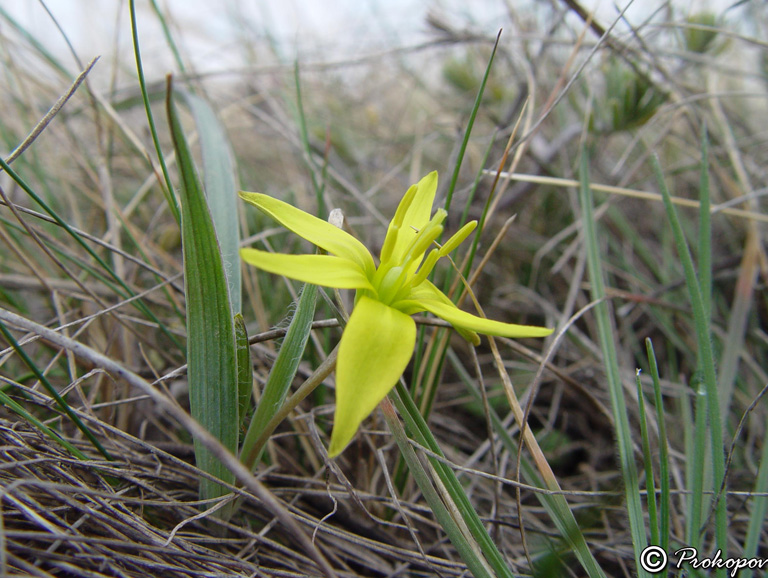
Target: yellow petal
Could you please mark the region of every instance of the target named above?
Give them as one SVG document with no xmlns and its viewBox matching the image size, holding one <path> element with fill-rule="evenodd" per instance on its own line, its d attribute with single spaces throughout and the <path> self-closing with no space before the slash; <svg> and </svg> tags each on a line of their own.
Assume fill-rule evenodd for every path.
<svg viewBox="0 0 768 578">
<path fill-rule="evenodd" d="M 340 454 L 354 436 L 361 422 L 368 416 L 395 385 L 405 369 L 412 355 L 416 337 L 415 323 L 412 318 L 376 300 L 363 296 L 358 301 L 344 330 L 339 348 L 336 370 L 336 404 L 334 424 L 329 451 L 331 458 Z"/>
<path fill-rule="evenodd" d="M 370 282 L 357 263 L 344 258 L 327 255 L 295 255 L 267 252 L 250 248 L 242 248 L 240 252 L 241 258 L 246 262 L 268 272 L 280 275 L 303 282 L 321 286 L 343 289 L 372 289 Z"/>
<path fill-rule="evenodd" d="M 449 322 L 456 328 L 460 328 L 488 335 L 493 335 L 513 338 L 532 337 L 545 337 L 551 334 L 554 330 L 545 327 L 510 324 L 475 316 L 460 309 L 453 304 L 449 305 L 442 302 L 430 300 L 418 301 L 423 305 L 424 309 Z"/>
<path fill-rule="evenodd" d="M 444 293 L 428 280 L 424 280 L 419 284 L 411 289 L 410 293 L 404 300 L 392 305 L 404 312 L 411 315 L 417 313 L 427 310 L 423 303 L 425 301 L 436 301 L 442 303 L 447 307 L 456 307 L 453 303 Z M 465 340 L 472 343 L 476 346 L 480 344 L 480 339 L 476 332 L 455 325 L 454 328 Z"/>
<path fill-rule="evenodd" d="M 554 330 L 546 327 L 511 324 L 497 321 L 476 316 L 460 309 L 428 280 L 412 290 L 406 302 L 393 304 L 402 310 L 402 305 L 413 311 L 417 307 L 422 311 L 426 310 L 447 321 L 467 339 L 476 343 L 476 339 L 471 338 L 471 332 L 514 338 L 531 337 L 545 337 L 551 334 Z M 469 332 L 469 337 L 462 332 Z"/>
<path fill-rule="evenodd" d="M 390 235 L 397 235 L 393 244 L 390 240 L 391 252 L 387 251 L 387 259 L 396 262 L 401 262 L 407 249 L 417 233 L 429 223 L 437 187 L 438 178 L 437 172 L 433 171 L 423 178 L 415 186 L 415 193 L 411 188 L 402 200 L 396 214 L 396 218 L 391 222 L 385 240 L 385 246 Z M 394 228 L 399 224 L 399 229 Z"/>
<path fill-rule="evenodd" d="M 327 222 L 301 210 L 289 204 L 264 194 L 240 191 L 239 195 L 242 199 L 255 206 L 285 227 L 317 246 L 333 254 L 356 262 L 367 275 L 372 275 L 375 267 L 372 256 L 365 246 L 353 236 Z"/>
</svg>

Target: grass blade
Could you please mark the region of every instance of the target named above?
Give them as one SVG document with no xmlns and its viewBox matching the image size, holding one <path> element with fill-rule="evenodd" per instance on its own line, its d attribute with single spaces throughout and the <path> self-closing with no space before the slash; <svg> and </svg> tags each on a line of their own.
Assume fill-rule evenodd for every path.
<svg viewBox="0 0 768 578">
<path fill-rule="evenodd" d="M 129 0 L 129 5 L 132 33 L 132 39 L 139 83 L 148 123 L 153 142 L 160 163 L 164 181 L 159 183 L 171 211 L 177 223 L 180 222 L 180 213 L 177 201 L 173 193 L 173 188 L 157 133 L 151 108 L 143 67 L 138 36 L 138 28 L 135 9 L 135 0 Z"/>
<path fill-rule="evenodd" d="M 44 423 L 31 414 L 21 405 L 7 395 L 4 391 L 0 390 L 0 404 L 5 406 L 27 422 L 35 426 L 43 433 L 55 442 L 59 444 L 80 460 L 85 460 L 90 459 L 86 455 L 68 441 L 59 435 L 56 431 L 51 429 Z"/>
<path fill-rule="evenodd" d="M 645 410 L 645 401 L 640 376 L 639 368 L 636 373 L 636 383 L 639 407 L 638 411 L 640 424 L 646 483 L 647 506 L 649 515 L 650 537 L 651 544 L 660 545 L 660 539 L 659 530 L 660 524 L 657 507 L 657 500 L 655 492 L 655 483 L 652 464 L 650 440 Z"/>
<path fill-rule="evenodd" d="M 472 537 L 477 543 L 486 559 L 498 577 L 505 578 L 512 578 L 512 574 L 506 562 L 488 533 L 476 511 L 469 500 L 463 487 L 452 470 L 444 462 L 429 456 L 429 461 L 437 476 L 445 487 L 452 503 L 452 507 L 461 517 Z M 442 451 L 406 388 L 399 382 L 396 387 L 396 394 L 390 394 L 390 399 L 394 402 L 405 422 L 407 430 L 411 438 L 438 456 L 444 458 Z"/>
<path fill-rule="evenodd" d="M 87 438 L 98 451 L 108 460 L 112 460 L 111 456 L 96 437 L 74 412 L 66 401 L 61 397 L 56 389 L 39 369 L 34 362 L 21 347 L 7 328 L 4 322 L 0 321 L 0 333 L 34 374 L 64 413 L 65 413 Z"/>
<path fill-rule="evenodd" d="M 628 418 L 625 398 L 620 376 L 613 332 L 608 305 L 605 301 L 605 292 L 602 267 L 595 222 L 592 193 L 589 181 L 587 152 L 583 149 L 581 156 L 579 189 L 584 240 L 586 245 L 589 276 L 591 283 L 592 300 L 600 302 L 595 306 L 595 314 L 614 418 L 619 458 L 631 531 L 635 560 L 639 559 L 640 554 L 647 545 L 643 514 L 637 477 L 637 468 L 634 460 L 631 431 Z M 638 576 L 650 578 L 650 574 L 638 565 L 637 570 Z"/>
<path fill-rule="evenodd" d="M 658 158 L 652 156 L 652 166 L 662 193 L 666 210 L 672 229 L 679 256 L 684 268 L 686 283 L 692 304 L 698 347 L 698 365 L 703 376 L 703 384 L 706 400 L 711 449 L 712 465 L 714 477 L 713 484 L 715 489 L 725 488 L 725 450 L 723 440 L 723 429 L 718 387 L 707 310 L 688 245 L 686 241 L 669 192 L 666 186 Z M 728 523 L 725 499 L 719 498 L 715 505 L 715 531 L 717 547 L 721 550 L 723 558 L 727 558 L 727 535 Z M 719 569 L 716 575 L 725 576 L 725 569 Z M 704 231 L 703 234 L 711 235 L 711 231 Z M 711 273 L 707 273 L 707 278 L 711 277 Z"/>
<path fill-rule="evenodd" d="M 646 349 L 650 367 L 650 371 L 653 381 L 655 405 L 657 419 L 659 440 L 660 480 L 661 489 L 660 498 L 660 524 L 659 529 L 660 541 L 658 545 L 665 551 L 669 551 L 670 517 L 670 501 L 671 497 L 670 488 L 669 455 L 669 445 L 667 435 L 663 401 L 662 399 L 659 372 L 651 339 L 646 338 Z"/>
<path fill-rule="evenodd" d="M 238 378 L 234 322 L 227 283 L 216 233 L 203 190 L 198 179 L 193 159 L 183 132 L 173 100 L 172 84 L 169 77 L 166 106 L 168 117 L 182 181 L 180 189 L 182 241 L 187 315 L 187 354 L 189 395 L 192 416 L 231 452 L 236 455 L 238 442 Z M 196 439 L 195 448 L 197 467 L 228 483 L 234 482 L 234 475 L 206 448 Z M 224 486 L 202 478 L 200 492 L 203 499 L 216 498 L 229 492 Z"/>
<path fill-rule="evenodd" d="M 389 399 L 385 399 L 380 405 L 382 409 L 386 420 L 395 438 L 404 460 L 436 518 L 472 574 L 476 578 L 490 578 L 494 576 L 488 571 L 487 562 L 477 553 L 477 544 L 472 544 L 462 529 L 446 507 L 438 492 L 435 488 L 432 480 L 411 445 Z M 397 404 L 401 405 L 396 395 L 390 394 Z"/>
<path fill-rule="evenodd" d="M 606 578 L 604 574 L 588 545 L 584 536 L 564 495 L 560 493 L 550 493 L 536 492 L 536 497 L 545 508 L 566 542 L 590 578 Z M 493 429 L 513 461 L 518 459 L 518 444 L 514 441 L 501 419 L 491 406 L 487 410 Z M 521 469 L 525 482 L 539 488 L 552 489 L 557 492 L 560 488 L 550 488 L 527 456 L 521 456 L 520 463 Z M 482 403 L 481 393 L 458 359 L 455 353 L 449 350 L 448 355 L 453 367 L 457 372 L 476 402 Z"/>
</svg>

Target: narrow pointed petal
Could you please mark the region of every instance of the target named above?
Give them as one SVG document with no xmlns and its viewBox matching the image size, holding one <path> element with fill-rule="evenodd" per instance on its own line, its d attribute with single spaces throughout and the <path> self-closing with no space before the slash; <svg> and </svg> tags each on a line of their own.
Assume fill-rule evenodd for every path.
<svg viewBox="0 0 768 578">
<path fill-rule="evenodd" d="M 238 193 L 242 199 L 255 206 L 285 227 L 317 246 L 334 255 L 355 261 L 366 274 L 372 274 L 375 267 L 372 256 L 365 246 L 353 236 L 327 222 L 275 198 L 260 193 L 244 192 Z"/>
<path fill-rule="evenodd" d="M 453 303 L 444 293 L 428 280 L 424 280 L 419 284 L 412 288 L 410 294 L 403 300 L 393 305 L 398 309 L 410 315 L 427 310 L 423 303 L 425 301 L 435 301 L 443 304 L 447 307 L 456 307 Z M 467 341 L 476 346 L 480 344 L 480 339 L 476 332 L 466 329 L 462 327 L 454 326 L 454 329 Z"/>
<path fill-rule="evenodd" d="M 244 261 L 265 271 L 307 283 L 322 286 L 343 289 L 372 289 L 371 284 L 359 265 L 355 262 L 345 258 L 328 255 L 296 255 L 267 252 L 250 248 L 242 248 L 239 253 Z"/>
<path fill-rule="evenodd" d="M 479 341 L 473 332 L 513 338 L 532 337 L 546 337 L 552 333 L 553 329 L 537 326 L 530 326 L 505 323 L 476 316 L 460 309 L 444 294 L 433 284 L 427 280 L 412 290 L 407 299 L 402 302 L 394 304 L 398 309 L 412 313 L 416 311 L 428 311 L 450 323 L 467 339 L 477 344 Z"/>
<path fill-rule="evenodd" d="M 339 350 L 336 371 L 336 406 L 334 424 L 329 451 L 331 457 L 339 455 L 352 439 L 362 421 L 368 416 L 395 385 L 405 369 L 412 355 L 416 337 L 416 327 L 412 317 L 365 296 L 358 300 L 343 333 Z"/>
<path fill-rule="evenodd" d="M 411 193 L 411 188 L 401 202 L 402 208 L 398 206 L 397 220 L 403 219 L 388 257 L 397 263 L 402 260 L 408 247 L 418 232 L 429 223 L 438 183 L 437 171 L 433 171 L 423 178 L 415 185 L 416 189 L 415 193 Z M 394 218 L 389 228 L 394 227 L 395 221 Z M 389 229 L 386 237 L 390 236 Z"/>
<path fill-rule="evenodd" d="M 488 335 L 493 335 L 513 338 L 532 337 L 545 337 L 551 334 L 553 330 L 545 327 L 521 325 L 505 323 L 476 316 L 462 310 L 454 305 L 432 300 L 424 300 L 420 302 L 426 310 L 447 321 L 455 327 Z"/>
</svg>

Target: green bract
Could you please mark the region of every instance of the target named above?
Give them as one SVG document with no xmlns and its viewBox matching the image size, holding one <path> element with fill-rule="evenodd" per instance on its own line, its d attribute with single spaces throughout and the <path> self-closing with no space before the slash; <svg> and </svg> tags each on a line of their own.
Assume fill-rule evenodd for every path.
<svg viewBox="0 0 768 578">
<path fill-rule="evenodd" d="M 326 251 L 329 255 L 295 255 L 277 254 L 249 248 L 241 249 L 242 260 L 263 270 L 308 283 L 335 288 L 357 290 L 354 308 L 341 338 L 336 369 L 336 412 L 329 453 L 332 457 L 338 455 L 352 439 L 360 424 L 396 384 L 412 356 L 417 331 L 411 314 L 427 311 L 451 323 L 464 338 L 475 344 L 479 343 L 478 333 L 509 337 L 545 337 L 553 331 L 549 328 L 511 324 L 485 319 L 460 310 L 446 295 L 427 279 L 438 260 L 455 249 L 476 227 L 476 221 L 469 222 L 440 247 L 436 242 L 442 232 L 446 212 L 440 208 L 430 217 L 437 187 L 437 172 L 432 172 L 406 192 L 388 228 L 377 267 L 371 254 L 360 241 L 339 228 L 283 202 L 259 193 L 240 192 L 240 196 L 293 232 Z"/>
</svg>

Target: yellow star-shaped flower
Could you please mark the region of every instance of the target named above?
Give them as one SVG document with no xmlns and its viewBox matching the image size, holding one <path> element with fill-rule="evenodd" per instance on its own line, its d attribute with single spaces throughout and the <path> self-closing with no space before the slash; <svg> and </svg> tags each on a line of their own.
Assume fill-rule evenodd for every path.
<svg viewBox="0 0 768 578">
<path fill-rule="evenodd" d="M 460 309 L 441 291 L 427 279 L 438 260 L 452 252 L 476 228 L 476 221 L 469 222 L 441 246 L 430 249 L 442 233 L 446 212 L 440 208 L 430 217 L 437 187 L 437 172 L 432 172 L 407 191 L 389 225 L 377 267 L 371 253 L 356 238 L 331 224 L 274 198 L 259 193 L 241 192 L 240 196 L 288 229 L 326 251 L 328 255 L 301 255 L 277 254 L 250 248 L 241 249 L 242 260 L 263 270 L 308 283 L 334 288 L 356 290 L 355 305 L 341 338 L 336 369 L 336 411 L 329 453 L 332 458 L 341 453 L 354 436 L 360 424 L 396 384 L 412 356 L 416 337 L 416 325 L 410 315 L 426 311 L 449 322 L 462 336 L 476 344 L 480 343 L 477 333 L 509 337 L 545 337 L 553 331 L 547 328 L 504 323 L 475 316 Z"/>
</svg>

